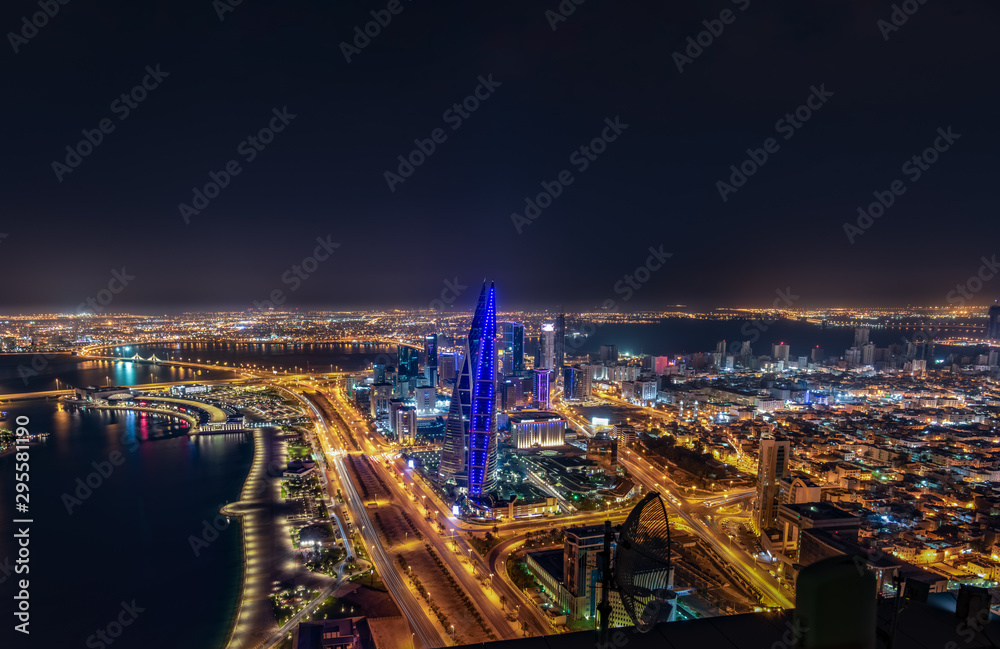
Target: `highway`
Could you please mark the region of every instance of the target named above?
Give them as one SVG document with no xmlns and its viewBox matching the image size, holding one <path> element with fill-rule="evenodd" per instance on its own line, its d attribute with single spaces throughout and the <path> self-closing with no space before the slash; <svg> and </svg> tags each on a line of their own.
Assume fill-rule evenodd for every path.
<svg viewBox="0 0 1000 649">
<path fill-rule="evenodd" d="M 434 501 L 425 505 L 426 498 L 419 504 L 410 499 L 410 495 L 397 481 L 397 476 L 386 470 L 383 462 L 388 459 L 386 451 L 379 448 L 363 424 L 349 424 L 362 447 L 363 453 L 376 460 L 372 464 L 373 470 L 384 474 L 383 479 L 393 493 L 396 502 L 412 510 L 414 523 L 450 569 L 458 582 L 490 624 L 497 636 L 503 639 L 513 639 L 521 636 L 506 618 L 504 613 L 500 610 L 499 595 L 479 583 L 476 579 L 463 565 L 459 556 L 448 546 L 449 540 L 457 545 L 460 555 L 469 558 L 478 557 L 461 535 L 447 536 L 448 528 L 455 529 L 450 524 L 446 509 L 444 514 Z M 339 410 L 344 421 L 350 422 L 354 421 L 345 409 L 348 405 L 341 390 L 334 390 L 330 401 Z M 482 575 L 490 573 L 485 566 L 477 561 Z M 436 527 L 437 522 L 442 524 L 446 530 L 444 535 Z M 424 519 L 426 515 L 432 515 L 432 523 Z"/>
<path fill-rule="evenodd" d="M 327 460 L 341 478 L 342 490 L 346 505 L 358 523 L 363 543 L 384 582 L 424 648 L 429 649 L 446 645 L 408 586 L 399 575 L 377 536 L 376 530 L 368 516 L 368 512 L 351 479 L 343 460 L 345 453 L 341 450 L 335 450 L 332 444 L 334 439 L 326 419 L 313 401 L 296 392 L 279 387 L 279 389 L 292 395 L 307 406 L 317 425 L 320 442 Z"/>
<path fill-rule="evenodd" d="M 742 550 L 729 547 L 728 537 L 723 537 L 709 525 L 704 517 L 709 506 L 704 503 L 713 502 L 712 508 L 754 495 L 755 491 L 747 489 L 728 491 L 700 498 L 688 498 L 682 495 L 684 490 L 633 451 L 623 450 L 619 456 L 619 460 L 645 489 L 659 492 L 665 496 L 664 501 L 698 536 L 712 547 L 720 557 L 757 589 L 771 599 L 776 605 L 786 608 L 795 607 L 788 592 L 763 567 L 758 568 L 753 558 Z M 586 435 L 591 436 L 585 424 L 580 422 L 563 404 L 556 408 L 566 417 L 568 422 Z"/>
</svg>

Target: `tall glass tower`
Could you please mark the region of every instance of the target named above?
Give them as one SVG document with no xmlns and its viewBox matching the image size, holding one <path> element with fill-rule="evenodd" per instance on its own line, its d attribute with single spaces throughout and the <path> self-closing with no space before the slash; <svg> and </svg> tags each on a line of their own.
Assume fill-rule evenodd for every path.
<svg viewBox="0 0 1000 649">
<path fill-rule="evenodd" d="M 496 404 L 497 337 L 496 324 L 495 288 L 492 282 L 488 288 L 484 282 L 468 336 L 461 370 L 456 381 L 446 423 L 440 470 L 442 476 L 468 488 L 469 494 L 475 496 L 487 493 L 495 487 L 497 463 Z"/>
<path fill-rule="evenodd" d="M 986 336 L 987 340 L 994 342 L 1000 342 L 1000 305 L 994 304 L 988 309 L 987 335 Z"/>
<path fill-rule="evenodd" d="M 524 371 L 524 324 L 517 322 L 503 322 L 501 326 L 503 348 L 504 352 L 504 364 L 503 373 L 508 376 L 518 376 Z"/>
<path fill-rule="evenodd" d="M 425 358 L 425 377 L 429 386 L 436 388 L 438 383 L 438 362 L 437 339 L 437 333 L 432 333 L 425 336 L 424 340 Z"/>
<path fill-rule="evenodd" d="M 405 374 L 408 380 L 414 380 L 418 373 L 418 350 L 412 347 L 405 345 L 398 345 L 398 372 L 401 377 Z"/>
</svg>

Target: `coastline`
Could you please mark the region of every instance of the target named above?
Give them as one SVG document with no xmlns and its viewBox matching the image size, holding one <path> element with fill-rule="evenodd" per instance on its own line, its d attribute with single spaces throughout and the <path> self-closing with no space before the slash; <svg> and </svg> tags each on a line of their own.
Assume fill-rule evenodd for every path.
<svg viewBox="0 0 1000 649">
<path fill-rule="evenodd" d="M 271 613 L 269 596 L 271 583 L 280 577 L 281 569 L 274 544 L 260 543 L 260 538 L 279 533 L 275 528 L 278 522 L 269 514 L 280 495 L 268 474 L 268 468 L 282 461 L 277 456 L 284 457 L 283 440 L 278 429 L 270 427 L 254 429 L 254 457 L 238 501 L 226 505 L 219 510 L 222 514 L 236 518 L 240 521 L 243 564 L 238 601 L 234 614 L 230 617 L 228 633 L 223 647 L 247 648 L 259 646 L 274 634 L 279 628 Z M 252 534 L 257 542 L 253 557 L 249 548 Z"/>
<path fill-rule="evenodd" d="M 17 449 L 17 445 L 33 447 L 34 446 L 40 446 L 44 442 L 36 440 L 32 440 L 27 442 L 20 442 L 16 445 L 13 445 L 1 451 L 0 452 L 0 458 L 16 453 Z"/>
</svg>

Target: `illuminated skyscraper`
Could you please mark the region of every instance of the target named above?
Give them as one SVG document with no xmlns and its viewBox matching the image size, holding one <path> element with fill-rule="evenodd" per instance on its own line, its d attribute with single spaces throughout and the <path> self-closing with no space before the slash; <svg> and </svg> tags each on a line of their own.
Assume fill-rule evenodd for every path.
<svg viewBox="0 0 1000 649">
<path fill-rule="evenodd" d="M 779 503 L 779 490 L 781 480 L 789 475 L 789 463 L 791 450 L 790 441 L 774 439 L 773 435 L 766 433 L 760 440 L 757 493 L 757 497 L 754 503 L 752 521 L 757 532 L 761 533 L 765 529 L 777 526 L 777 511 Z"/>
<path fill-rule="evenodd" d="M 425 358 L 425 363 L 424 374 L 428 385 L 432 387 L 437 387 L 438 379 L 438 363 L 437 340 L 437 334 L 433 333 L 425 336 L 424 342 Z"/>
<path fill-rule="evenodd" d="M 545 368 L 534 369 L 534 383 L 533 387 L 534 407 L 539 410 L 548 410 L 550 394 L 549 370 Z"/>
<path fill-rule="evenodd" d="M 503 372 L 505 376 L 519 375 L 524 369 L 524 324 L 516 322 L 502 322 L 501 327 L 504 363 Z"/>
<path fill-rule="evenodd" d="M 987 339 L 996 342 L 1000 342 L 1000 304 L 994 304 L 988 309 Z"/>
<path fill-rule="evenodd" d="M 556 328 L 554 324 L 550 323 L 542 324 L 541 354 L 542 366 L 551 371 L 555 369 L 555 334 Z"/>
<path fill-rule="evenodd" d="M 484 283 L 467 340 L 461 368 L 456 381 L 446 423 L 440 470 L 441 476 L 468 488 L 469 494 L 474 496 L 487 493 L 495 487 L 497 462 L 496 415 L 496 372 L 497 356 L 495 290 L 493 283 L 488 288 Z"/>
<path fill-rule="evenodd" d="M 556 318 L 555 324 L 554 357 L 555 364 L 553 369 L 559 371 L 565 366 L 565 314 L 559 313 Z"/>
<path fill-rule="evenodd" d="M 564 399 L 568 400 L 583 401 L 588 400 L 590 396 L 592 384 L 590 366 L 585 367 L 578 366 L 574 367 L 568 367 L 563 369 L 563 385 Z"/>
</svg>

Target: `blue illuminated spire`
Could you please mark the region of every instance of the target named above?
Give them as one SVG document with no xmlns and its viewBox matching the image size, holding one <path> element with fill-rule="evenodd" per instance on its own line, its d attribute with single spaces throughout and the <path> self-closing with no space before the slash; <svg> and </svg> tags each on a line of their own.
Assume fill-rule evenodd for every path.
<svg viewBox="0 0 1000 649">
<path fill-rule="evenodd" d="M 455 385 L 449 410 L 439 472 L 442 476 L 468 488 L 470 494 L 478 495 L 488 492 L 495 487 L 497 458 L 496 422 L 496 321 L 495 288 L 492 283 L 487 287 L 484 281 L 467 339 L 460 372 Z"/>
</svg>

